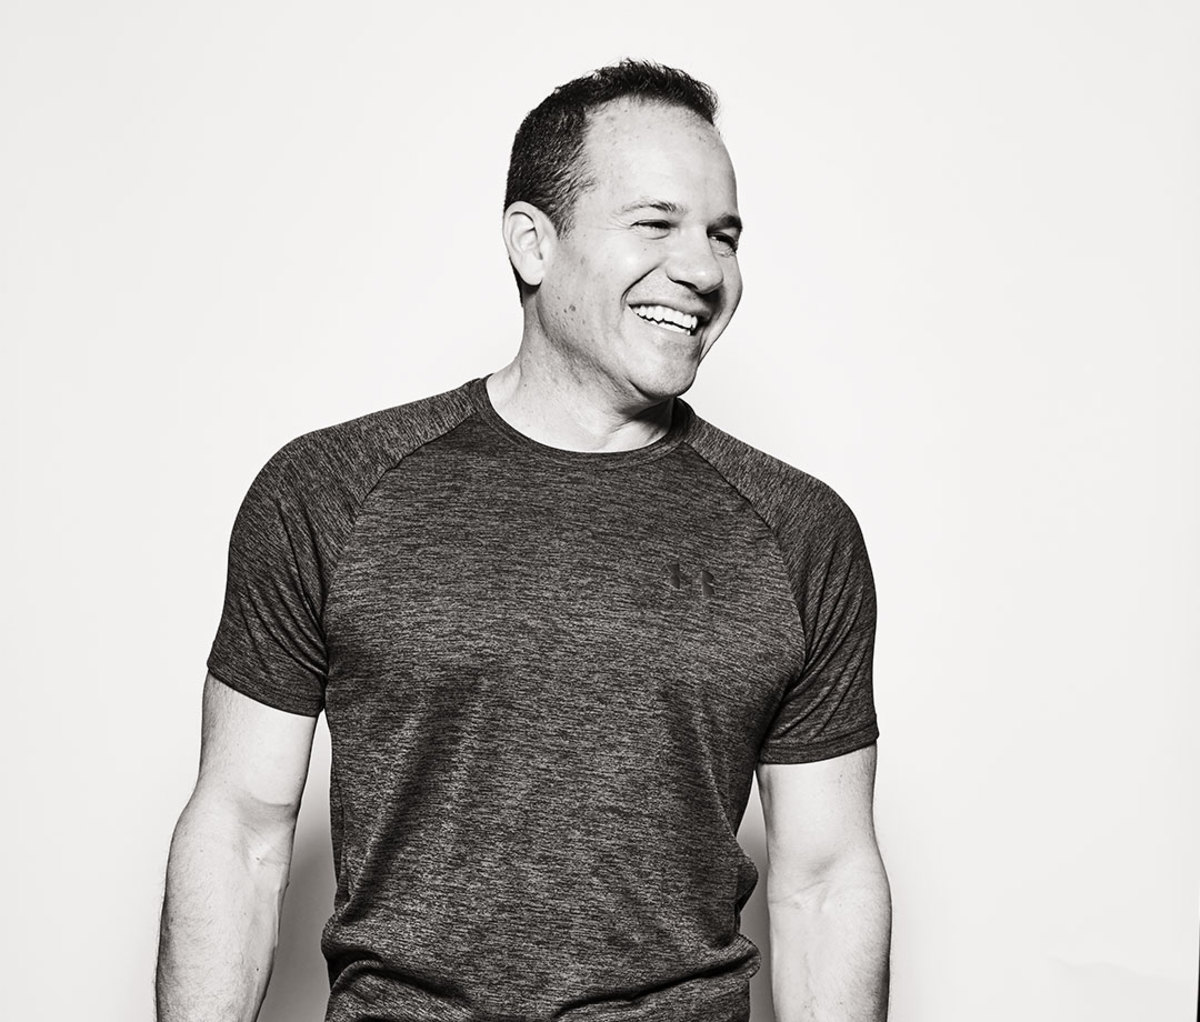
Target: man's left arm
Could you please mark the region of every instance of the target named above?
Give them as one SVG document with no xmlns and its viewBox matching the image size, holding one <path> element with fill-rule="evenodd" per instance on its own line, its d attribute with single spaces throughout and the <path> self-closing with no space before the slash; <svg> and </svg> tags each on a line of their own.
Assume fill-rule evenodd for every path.
<svg viewBox="0 0 1200 1022">
<path fill-rule="evenodd" d="M 765 820 L 768 860 L 767 892 L 771 946 L 772 989 L 777 1022 L 883 1022 L 887 1016 L 891 914 L 890 889 L 874 832 L 873 805 L 876 748 L 875 744 L 829 760 L 807 763 L 759 763 L 758 784 Z"/>
</svg>

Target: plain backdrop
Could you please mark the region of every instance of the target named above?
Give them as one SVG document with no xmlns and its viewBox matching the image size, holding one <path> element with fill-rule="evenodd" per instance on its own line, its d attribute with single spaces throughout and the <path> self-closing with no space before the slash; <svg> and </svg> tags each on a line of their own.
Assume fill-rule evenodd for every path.
<svg viewBox="0 0 1200 1022">
<path fill-rule="evenodd" d="M 5 721 L 2 749 L 5 1014 L 15 1019 L 149 1020 L 159 900 L 170 832 L 195 778 L 203 665 L 219 618 L 229 529 L 250 480 L 275 449 L 299 433 L 456 386 L 507 363 L 520 336 L 519 305 L 498 232 L 508 149 L 519 119 L 557 83 L 628 54 L 678 64 L 717 87 L 722 128 L 739 173 L 746 299 L 687 398 L 706 419 L 831 483 L 859 515 L 878 585 L 879 834 L 894 888 L 893 1022 L 1186 1022 L 1196 1011 L 1199 852 L 1197 727 L 1200 315 L 1200 84 L 1196 5 L 1158 0 L 957 2 L 466 4 L 7 0 L 0 10 L 0 323 L 4 344 Z M 304 808 L 267 1022 L 319 1021 L 328 989 L 316 942 L 333 894 L 327 823 L 328 739 L 320 732 Z M 754 792 L 740 837 L 765 873 L 761 812 Z M 767 952 L 763 882 L 744 915 L 744 931 Z M 752 988 L 757 1022 L 772 1018 L 766 965 Z"/>
</svg>

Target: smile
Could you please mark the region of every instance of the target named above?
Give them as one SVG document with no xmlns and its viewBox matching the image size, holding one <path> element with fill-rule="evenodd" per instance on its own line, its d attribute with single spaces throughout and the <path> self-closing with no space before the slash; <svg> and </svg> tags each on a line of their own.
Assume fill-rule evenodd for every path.
<svg viewBox="0 0 1200 1022">
<path fill-rule="evenodd" d="M 644 319 L 657 325 L 680 332 L 690 334 L 694 333 L 699 323 L 698 317 L 663 305 L 634 305 L 630 307 L 635 314 Z"/>
</svg>

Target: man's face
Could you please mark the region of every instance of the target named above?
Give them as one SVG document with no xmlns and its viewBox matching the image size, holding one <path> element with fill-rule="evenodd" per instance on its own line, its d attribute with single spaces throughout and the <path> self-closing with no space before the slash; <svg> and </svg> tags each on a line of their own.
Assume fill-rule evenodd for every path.
<svg viewBox="0 0 1200 1022">
<path fill-rule="evenodd" d="M 687 109 L 619 100 L 592 113 L 585 145 L 586 169 L 594 184 L 577 198 L 572 229 L 556 239 L 534 302 L 543 333 L 576 374 L 609 390 L 627 407 L 644 406 L 687 391 L 701 361 L 731 319 L 743 291 L 736 251 L 740 233 L 734 172 L 728 154 L 713 127 Z"/>
</svg>

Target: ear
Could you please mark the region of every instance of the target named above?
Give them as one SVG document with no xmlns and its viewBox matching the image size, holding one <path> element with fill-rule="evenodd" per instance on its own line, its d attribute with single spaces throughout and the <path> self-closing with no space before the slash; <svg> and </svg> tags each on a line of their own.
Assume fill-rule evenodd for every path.
<svg viewBox="0 0 1200 1022">
<path fill-rule="evenodd" d="M 542 282 L 557 236 L 553 226 L 547 217 L 536 207 L 527 202 L 519 201 L 511 204 L 504 212 L 502 232 L 510 260 L 517 274 L 527 286 L 536 287 Z"/>
</svg>

